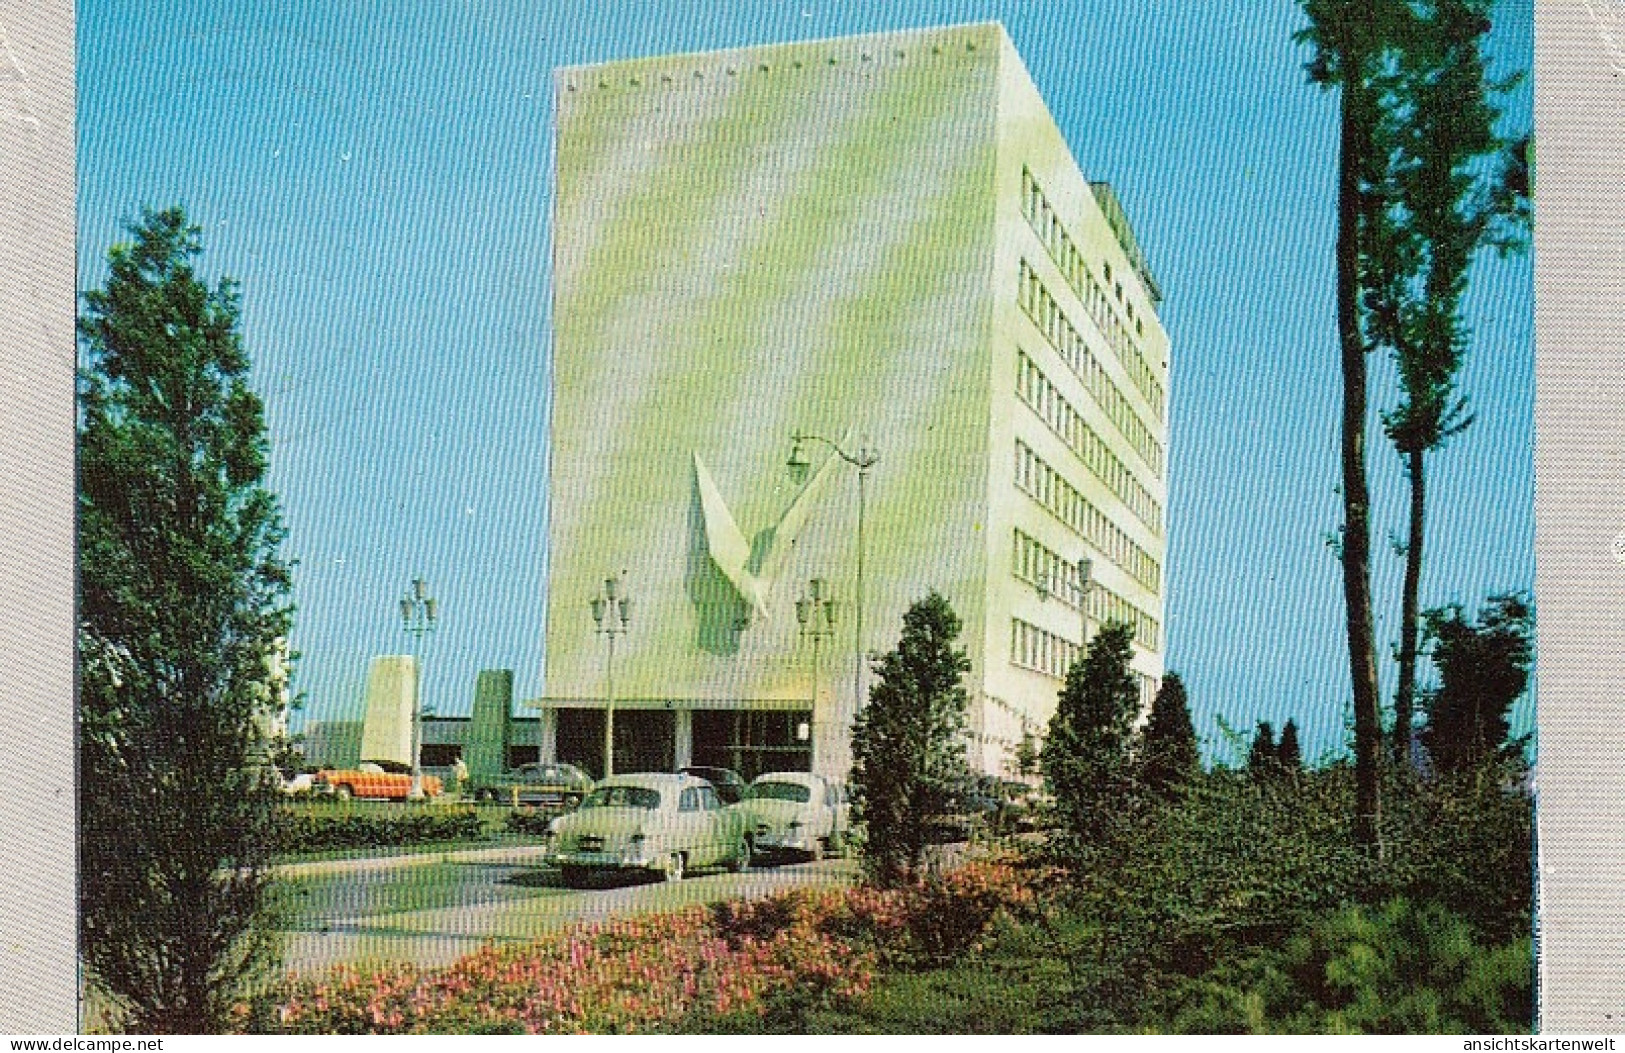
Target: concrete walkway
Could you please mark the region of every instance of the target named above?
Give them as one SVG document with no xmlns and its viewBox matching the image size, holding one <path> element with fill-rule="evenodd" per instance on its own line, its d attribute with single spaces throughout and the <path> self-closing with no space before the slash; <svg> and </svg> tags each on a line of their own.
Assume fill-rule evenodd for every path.
<svg viewBox="0 0 1625 1053">
<path fill-rule="evenodd" d="M 581 890 L 564 888 L 553 868 L 542 866 L 541 846 L 506 846 L 497 848 L 288 865 L 305 869 L 290 883 L 309 892 L 285 937 L 284 968 L 309 975 L 342 963 L 409 962 L 422 967 L 441 967 L 490 943 L 526 943 L 575 924 L 734 899 L 753 899 L 794 888 L 851 884 L 859 873 L 855 860 L 843 859 L 692 876 L 678 883 L 611 875 L 593 887 Z"/>
</svg>

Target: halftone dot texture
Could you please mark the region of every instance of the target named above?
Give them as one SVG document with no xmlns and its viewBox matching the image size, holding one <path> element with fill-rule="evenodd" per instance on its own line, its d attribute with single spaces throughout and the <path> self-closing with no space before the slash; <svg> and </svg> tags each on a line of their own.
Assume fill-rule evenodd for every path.
<svg viewBox="0 0 1625 1053">
<path fill-rule="evenodd" d="M 139 206 L 181 202 L 204 228 L 207 269 L 243 281 L 245 338 L 268 409 L 274 474 L 299 560 L 296 687 L 308 695 L 307 721 L 359 719 L 369 658 L 407 649 L 393 605 L 414 573 L 426 574 L 442 603 L 443 625 L 426 650 L 425 701 L 441 713 L 467 713 L 480 668 L 514 668 L 518 700 L 542 692 L 547 548 L 554 136 L 552 70 L 582 63 L 999 18 L 1007 28 L 1086 176 L 1112 182 L 1168 296 L 1159 314 L 1171 335 L 1165 636 L 1168 666 L 1183 673 L 1210 758 L 1227 755 L 1215 723 L 1298 718 L 1308 758 L 1342 749 L 1347 690 L 1338 571 L 1321 538 L 1339 523 L 1332 260 L 1335 99 L 1305 85 L 1297 6 L 1151 5 L 914 0 L 884 5 L 671 4 L 463 8 L 427 3 L 379 20 L 344 5 L 191 3 L 130 16 L 122 5 L 86 0 L 80 11 L 80 288 L 100 283 L 107 248 Z M 1529 259 L 1482 262 L 1469 306 L 1475 337 L 1464 381 L 1480 420 L 1434 460 L 1425 606 L 1532 584 Z M 1572 706 L 1611 697 L 1613 564 L 1606 545 L 1625 523 L 1601 479 L 1567 458 L 1611 455 L 1614 377 L 1581 355 L 1542 376 L 1542 501 L 1596 513 L 1583 524 L 1542 518 L 1542 546 L 1568 536 L 1582 556 L 1543 556 L 1540 603 L 1544 746 L 1553 747 L 1554 658 L 1570 661 Z M 1622 185 L 1595 144 L 1613 142 L 1618 80 L 1597 20 L 1576 4 L 1543 26 L 1543 44 L 1586 77 L 1571 129 L 1542 123 L 1542 266 L 1559 257 L 1551 202 L 1583 217 L 1569 232 L 1588 247 L 1614 236 L 1618 202 L 1581 199 Z M 742 309 L 719 318 L 685 308 L 671 319 L 694 341 L 739 349 L 795 325 L 798 296 L 782 282 L 800 269 L 875 292 L 908 258 L 751 236 L 711 261 L 668 260 L 689 283 L 721 282 Z M 1548 1026 L 1568 976 L 1603 984 L 1620 969 L 1582 966 L 1588 937 L 1564 904 L 1618 903 L 1596 864 L 1619 835 L 1607 813 L 1579 832 L 1588 854 L 1547 876 Z M 821 421 L 754 421 L 749 400 L 795 379 L 788 357 L 775 369 L 718 378 L 718 399 L 700 404 L 679 387 L 624 385 L 617 396 L 643 404 L 638 421 L 705 414 L 779 434 Z M 1542 289 L 1543 339 L 1579 338 L 1594 356 L 1619 330 L 1612 273 L 1590 265 L 1553 276 Z M 1378 641 L 1394 641 L 1401 560 L 1385 558 L 1381 538 L 1404 525 L 1400 462 L 1380 441 L 1375 395 L 1371 425 Z M 786 495 L 783 456 L 722 444 L 705 455 L 746 533 L 772 520 Z M 1618 795 L 1612 761 L 1565 775 L 1557 761 L 1543 766 L 1543 843 L 1550 859 L 1565 841 L 1550 816 L 1589 817 Z M 614 201 L 659 158 L 628 148 L 595 161 L 591 201 Z M 1529 6 L 1500 8 L 1495 46 L 1505 69 L 1529 64 Z M 850 474 L 830 487 L 825 537 L 809 524 L 807 540 L 843 552 L 856 494 Z M 908 313 L 874 317 L 854 304 L 837 329 L 793 339 L 908 330 Z M 615 430 L 610 417 L 583 440 L 607 451 L 650 439 L 652 424 Z M 916 365 L 899 354 L 862 380 L 911 392 Z M 798 394 L 811 419 L 826 413 L 846 378 Z M 617 266 L 641 268 L 635 231 L 605 241 Z M 746 233 L 783 226 L 785 201 L 767 200 Z M 928 427 L 943 408 L 924 399 L 895 410 Z M 701 213 L 717 186 L 678 187 Z M 1563 744 L 1617 733 L 1575 723 Z M 37 8 L 30 5 L 4 24 L 16 42 Z M 923 223 L 953 212 L 960 200 L 939 194 Z M 4 419 L 44 424 L 56 403 Z M 33 441 L 6 466 L 42 464 Z M 1514 121 L 1528 121 L 1528 87 L 1515 96 Z M 583 596 L 576 648 L 592 640 Z M 40 551 L 30 502 L 25 549 Z M 1541 83 L 1560 92 L 1558 66 L 1545 65 Z M 1392 385 L 1391 369 L 1373 361 L 1375 386 Z M 711 85 L 720 106 L 742 89 Z M 726 148 L 696 131 L 694 150 Z M 944 273 L 943 310 L 959 303 Z M 614 541 L 613 522 L 590 540 Z"/>
<path fill-rule="evenodd" d="M 1308 757 L 1342 749 L 1347 695 L 1339 575 L 1322 538 L 1339 523 L 1332 260 L 1335 99 L 1305 84 L 1297 6 L 1281 0 L 1237 18 L 1228 6 L 928 1 L 831 7 L 755 3 L 498 7 L 475 19 L 429 3 L 380 21 L 351 8 L 302 1 L 270 11 L 207 1 L 129 14 L 88 0 L 81 16 L 80 286 L 101 280 L 106 249 L 141 204 L 184 203 L 205 232 L 208 268 L 243 281 L 245 338 L 267 406 L 274 476 L 297 559 L 296 685 L 308 699 L 301 723 L 359 720 L 368 659 L 407 647 L 392 604 L 415 573 L 429 577 L 445 615 L 425 657 L 425 699 L 438 713 L 467 714 L 480 668 L 513 668 L 517 700 L 538 697 L 544 673 L 552 262 L 554 69 L 621 59 L 996 19 L 1002 21 L 1085 176 L 1112 183 L 1167 295 L 1159 314 L 1170 335 L 1166 664 L 1186 677 L 1198 730 L 1214 753 L 1217 716 L 1239 725 L 1298 716 Z M 1532 583 L 1528 257 L 1480 262 L 1470 309 L 1476 340 L 1463 378 L 1479 422 L 1435 458 L 1426 606 Z M 726 289 L 742 309 L 722 320 L 674 314 L 692 340 L 714 325 L 719 346 L 743 346 L 789 329 L 790 345 L 862 332 L 871 321 L 854 308 L 838 331 L 797 333 L 792 274 L 878 285 L 873 251 L 757 238 L 783 225 L 792 197 L 761 199 L 753 225 L 730 220 L 739 237 Z M 1379 440 L 1376 413 L 1391 402 L 1392 370 L 1374 360 L 1372 439 L 1376 596 L 1386 696 L 1402 566 L 1379 542 L 1404 526 L 1401 463 Z M 704 408 L 628 385 L 660 413 L 704 411 L 737 425 L 793 359 L 779 370 L 719 378 L 718 398 Z M 577 192 L 607 208 L 660 159 L 626 144 L 597 158 Z M 1529 10 L 1513 3 L 1498 11 L 1495 47 L 1501 69 L 1529 65 Z M 751 70 L 687 91 L 743 99 L 750 79 L 790 76 Z M 730 502 L 781 500 L 784 494 L 730 482 L 711 460 Z M 636 271 L 637 234 L 628 231 L 599 246 Z M 783 127 L 794 109 L 751 114 L 734 129 Z M 708 111 L 673 112 L 651 128 L 675 135 Z M 691 225 L 724 187 L 695 185 L 692 191 Z M 591 440 L 612 452 L 635 437 L 606 428 Z M 692 284 L 727 256 L 679 264 Z M 1513 121 L 1528 121 L 1528 86 L 1513 97 Z M 695 151 L 727 149 L 696 130 Z M 1469 498 L 1497 513 L 1473 520 Z M 855 501 L 850 478 L 830 496 Z M 739 508 L 745 530 L 766 518 Z M 914 368 L 893 356 L 893 378 Z"/>
</svg>

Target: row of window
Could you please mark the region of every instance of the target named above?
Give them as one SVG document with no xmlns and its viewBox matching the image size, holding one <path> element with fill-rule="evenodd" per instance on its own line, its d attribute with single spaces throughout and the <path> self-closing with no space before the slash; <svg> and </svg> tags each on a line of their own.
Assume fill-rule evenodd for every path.
<svg viewBox="0 0 1625 1053">
<path fill-rule="evenodd" d="M 1128 600 L 1096 582 L 1090 588 L 1088 598 L 1089 618 L 1098 625 L 1114 622 L 1128 623 L 1133 630 L 1134 640 L 1142 646 L 1153 651 L 1160 650 L 1160 626 L 1157 620 L 1146 614 Z"/>
<path fill-rule="evenodd" d="M 1069 402 L 1026 354 L 1018 351 L 1017 393 L 1033 410 L 1039 414 L 1096 476 L 1101 479 L 1158 537 L 1163 533 L 1163 510 L 1161 506 Z"/>
<path fill-rule="evenodd" d="M 1145 713 L 1150 710 L 1160 686 L 1160 680 L 1145 674 L 1136 672 L 1135 675 L 1138 680 L 1141 712 Z"/>
<path fill-rule="evenodd" d="M 1015 529 L 1012 558 L 1012 571 L 1015 576 L 1043 589 L 1046 595 L 1055 597 L 1067 606 L 1081 610 L 1081 578 L 1077 563 L 1066 560 L 1019 529 Z"/>
<path fill-rule="evenodd" d="M 1086 308 L 1133 382 L 1150 403 L 1153 413 L 1159 421 L 1163 418 L 1164 391 L 1138 347 L 1134 336 L 1143 336 L 1143 324 L 1135 315 L 1132 301 L 1124 301 L 1121 282 L 1113 284 L 1116 298 L 1125 308 L 1134 328 L 1134 335 L 1112 306 L 1101 283 L 1093 275 L 1030 171 L 1023 167 L 1023 214 L 1068 283 Z M 1111 283 L 1110 264 L 1103 264 L 1106 282 Z"/>
<path fill-rule="evenodd" d="M 1076 533 L 1153 593 L 1160 594 L 1160 565 L 1023 442 L 1018 439 L 1015 444 L 1015 479 L 1017 486 L 1058 518 Z"/>
<path fill-rule="evenodd" d="M 1075 609 L 1081 609 L 1082 582 L 1077 564 L 1064 559 L 1037 540 L 1016 528 L 1014 535 L 1012 571 L 1015 576 L 1045 590 L 1046 594 Z M 1092 582 L 1088 591 L 1088 617 L 1098 625 L 1114 622 L 1126 622 L 1133 628 L 1135 641 L 1149 650 L 1160 650 L 1160 623 L 1128 600 L 1097 582 Z"/>
<path fill-rule="evenodd" d="M 1162 448 L 1151 431 L 1096 358 L 1035 270 L 1024 258 L 1019 266 L 1018 304 L 1081 381 L 1124 436 L 1160 479 L 1163 471 Z"/>
<path fill-rule="evenodd" d="M 1064 679 L 1067 670 L 1080 653 L 1079 645 L 1062 637 L 1057 636 L 1019 619 L 1012 618 L 1010 660 L 1012 664 L 1033 670 L 1058 679 Z"/>
</svg>

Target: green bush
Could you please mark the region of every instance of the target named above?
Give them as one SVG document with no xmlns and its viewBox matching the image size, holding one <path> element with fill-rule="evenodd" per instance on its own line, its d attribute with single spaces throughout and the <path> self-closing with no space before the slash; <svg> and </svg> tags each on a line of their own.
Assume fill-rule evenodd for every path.
<svg viewBox="0 0 1625 1053">
<path fill-rule="evenodd" d="M 1471 772 L 1424 781 L 1413 777 L 1396 778 L 1385 790 L 1385 837 L 1389 850 L 1386 871 L 1391 893 L 1418 902 L 1437 902 L 1470 923 L 1480 939 L 1501 944 L 1532 932 L 1533 900 L 1534 803 L 1522 788 L 1524 771 L 1518 764 L 1492 764 Z"/>
<path fill-rule="evenodd" d="M 1095 923 L 1088 940 L 1056 949 L 1069 964 L 1077 996 L 1091 1005 L 1090 1028 L 1162 1028 L 1205 1005 L 1209 1021 L 1184 1020 L 1180 1027 L 1286 1027 L 1280 1002 L 1258 1001 L 1271 989 L 1264 982 L 1233 985 L 1225 971 L 1267 955 L 1347 910 L 1384 911 L 1396 899 L 1444 912 L 1475 946 L 1515 958 L 1531 933 L 1533 805 L 1514 771 L 1482 770 L 1469 776 L 1427 779 L 1392 771 L 1384 788 L 1383 857 L 1379 859 L 1354 846 L 1354 778 L 1349 766 L 1335 765 L 1261 782 L 1224 770 L 1196 779 L 1175 801 L 1126 800 L 1106 839 L 1093 843 L 1055 839 L 1049 857 L 1067 868 L 1068 892 L 1060 902 L 1061 913 Z M 1371 1016 L 1335 1017 L 1331 1008 L 1317 1023 L 1303 1016 L 1294 1029 L 1423 1027 L 1428 1014 L 1412 1006 L 1386 1022 Z M 1476 1017 L 1447 1007 L 1441 1019 L 1492 1019 L 1496 1013 L 1483 1009 Z M 1531 981 L 1526 970 L 1512 986 L 1527 1001 Z M 1192 1003 L 1191 984 L 1218 986 Z M 1518 1013 L 1496 1009 L 1509 1020 Z"/>
<path fill-rule="evenodd" d="M 1138 811 L 1132 834 L 1066 858 L 1078 906 L 1101 918 L 1115 940 L 1156 970 L 1196 977 L 1238 950 L 1279 943 L 1311 922 L 1351 904 L 1378 905 L 1396 897 L 1440 905 L 1469 923 L 1477 940 L 1497 945 L 1531 933 L 1532 803 L 1512 779 L 1490 771 L 1471 778 L 1423 780 L 1396 773 L 1385 788 L 1384 857 L 1379 861 L 1353 844 L 1354 780 L 1350 767 L 1333 766 L 1259 784 L 1235 772 L 1217 772 L 1195 781 L 1181 800 Z"/>
<path fill-rule="evenodd" d="M 1294 934 L 1280 948 L 1258 951 L 1183 985 L 1168 1018 L 1154 1023 L 1155 1029 L 1184 1033 L 1528 1033 L 1533 1020 L 1531 940 L 1522 938 L 1489 947 L 1476 942 L 1470 922 L 1434 903 L 1418 907 L 1395 898 L 1378 908 L 1348 906 Z"/>
<path fill-rule="evenodd" d="M 321 812 L 284 810 L 280 820 L 278 843 L 281 851 L 291 853 L 341 849 L 394 847 L 434 842 L 475 840 L 483 836 L 483 824 L 474 808 L 407 809 L 391 814 L 354 812 L 334 814 Z"/>
<path fill-rule="evenodd" d="M 509 812 L 505 820 L 505 829 L 512 833 L 530 835 L 548 835 L 551 821 L 557 814 L 530 808 L 519 808 Z"/>
</svg>

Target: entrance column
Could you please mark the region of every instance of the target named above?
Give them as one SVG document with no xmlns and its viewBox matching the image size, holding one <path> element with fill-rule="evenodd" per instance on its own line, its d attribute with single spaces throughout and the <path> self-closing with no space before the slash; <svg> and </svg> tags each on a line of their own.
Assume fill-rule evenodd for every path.
<svg viewBox="0 0 1625 1053">
<path fill-rule="evenodd" d="M 550 706 L 543 706 L 539 712 L 539 760 L 546 765 L 557 761 L 558 710 Z"/>
<path fill-rule="evenodd" d="M 693 710 L 679 707 L 675 712 L 674 746 L 675 768 L 681 768 L 692 764 L 693 726 Z"/>
</svg>

